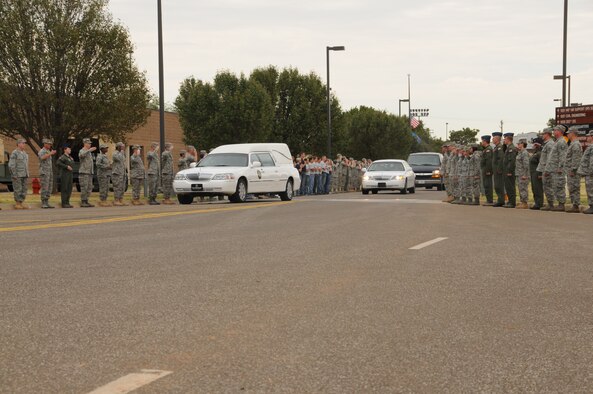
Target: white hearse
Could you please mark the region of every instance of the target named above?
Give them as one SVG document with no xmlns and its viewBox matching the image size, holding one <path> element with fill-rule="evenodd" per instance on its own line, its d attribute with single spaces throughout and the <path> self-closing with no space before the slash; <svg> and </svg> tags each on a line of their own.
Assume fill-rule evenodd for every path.
<svg viewBox="0 0 593 394">
<path fill-rule="evenodd" d="M 283 201 L 288 201 L 293 198 L 294 190 L 300 188 L 300 177 L 298 171 L 293 164 L 289 148 L 286 144 L 274 143 L 263 143 L 259 144 L 242 144 L 224 145 L 216 148 L 196 165 L 191 168 L 180 171 L 176 174 L 173 185 L 174 190 L 181 204 L 191 204 L 196 196 L 209 196 L 228 195 L 231 202 L 244 202 L 248 194 L 252 195 L 269 194 L 278 194 Z"/>
</svg>

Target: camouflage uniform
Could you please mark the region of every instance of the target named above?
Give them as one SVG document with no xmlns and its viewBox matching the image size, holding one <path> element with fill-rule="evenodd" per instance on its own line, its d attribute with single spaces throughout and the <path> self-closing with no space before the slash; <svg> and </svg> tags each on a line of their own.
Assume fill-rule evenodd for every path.
<svg viewBox="0 0 593 394">
<path fill-rule="evenodd" d="M 186 152 L 185 150 L 181 150 L 180 153 L 180 157 L 178 161 L 178 171 L 181 171 L 187 169 L 188 167 L 186 156 Z"/>
<path fill-rule="evenodd" d="M 536 171 L 542 173 L 542 178 L 543 188 L 546 199 L 548 203 L 548 207 L 552 207 L 554 202 L 554 191 L 552 178 L 550 174 L 547 174 L 546 166 L 549 159 L 550 154 L 554 144 L 553 140 L 551 138 L 544 142 L 541 152 L 540 161 Z"/>
<path fill-rule="evenodd" d="M 163 196 L 165 200 L 169 200 L 173 192 L 173 179 L 174 175 L 173 164 L 173 157 L 170 150 L 165 149 L 161 154 L 162 166 L 162 184 Z"/>
<path fill-rule="evenodd" d="M 470 203 L 472 196 L 474 201 L 473 205 L 479 205 L 481 187 L 480 182 L 481 184 L 481 168 L 482 154 L 479 150 L 475 150 L 470 158 L 469 181 L 471 186 L 469 195 Z"/>
<path fill-rule="evenodd" d="M 451 196 L 451 191 L 450 193 L 448 182 L 449 182 L 447 169 L 449 158 L 449 152 L 445 152 L 442 159 L 440 169 L 440 173 L 443 179 L 443 183 L 445 186 L 446 194 L 447 196 Z M 443 200 L 446 201 L 448 200 Z"/>
<path fill-rule="evenodd" d="M 142 159 L 140 155 L 132 155 L 130 165 L 130 174 L 132 185 L 132 194 L 133 200 L 139 200 L 140 196 L 140 189 L 145 177 L 145 172 L 144 165 Z"/>
<path fill-rule="evenodd" d="M 157 196 L 158 186 L 159 162 L 158 154 L 155 149 L 147 153 L 147 160 L 148 166 L 147 170 L 148 186 L 149 197 L 151 201 L 155 200 Z"/>
<path fill-rule="evenodd" d="M 81 201 L 83 204 L 88 203 L 93 187 L 93 176 L 94 172 L 93 163 L 93 156 L 91 151 L 86 149 L 83 147 L 79 152 L 79 158 L 80 162 L 79 171 L 79 181 L 81 192 Z"/>
<path fill-rule="evenodd" d="M 460 194 L 462 202 L 466 202 L 468 195 L 469 160 L 464 156 L 462 156 L 458 168 L 459 177 L 460 181 L 459 182 Z"/>
<path fill-rule="evenodd" d="M 53 207 L 48 204 L 48 202 L 51 196 L 51 192 L 53 185 L 52 153 L 51 149 L 42 148 L 38 153 L 39 161 L 39 171 L 41 184 L 40 195 L 42 203 L 43 208 Z M 44 159 L 45 155 L 49 155 L 48 157 Z M 49 143 L 48 141 L 43 143 Z"/>
<path fill-rule="evenodd" d="M 27 193 L 27 181 L 29 176 L 28 165 L 28 155 L 24 150 L 22 151 L 17 148 L 11 154 L 9 160 L 9 167 L 11 175 L 14 192 L 14 199 L 17 204 L 16 208 L 23 208 L 22 203 L 25 201 Z M 21 141 L 25 140 L 18 140 Z"/>
<path fill-rule="evenodd" d="M 460 183 L 458 168 L 461 160 L 459 156 L 455 154 L 450 161 L 450 169 L 451 185 L 452 193 L 454 198 L 453 202 L 460 202 L 461 198 L 459 185 Z"/>
<path fill-rule="evenodd" d="M 114 190 L 114 199 L 119 201 L 121 203 L 124 195 L 125 187 L 126 161 L 126 157 L 124 151 L 117 150 L 113 153 L 112 158 L 113 162 L 112 167 L 112 182 Z"/>
<path fill-rule="evenodd" d="M 564 168 L 565 168 L 565 174 L 567 177 L 567 182 L 571 204 L 577 208 L 577 213 L 580 205 L 580 191 L 581 181 L 580 177 L 577 173 L 577 169 L 579 168 L 583 154 L 582 148 L 578 139 L 571 143 L 567 150 Z"/>
<path fill-rule="evenodd" d="M 527 205 L 528 200 L 529 178 L 529 154 L 525 148 L 517 154 L 516 159 L 515 172 L 519 190 L 520 202 Z"/>
<path fill-rule="evenodd" d="M 107 155 L 101 152 L 97 156 L 96 158 L 97 176 L 99 184 L 100 200 L 101 202 L 105 202 L 107 200 L 112 169 L 111 164 Z M 101 148 L 106 147 L 106 145 L 102 145 Z"/>
<path fill-rule="evenodd" d="M 564 205 L 566 200 L 566 180 L 564 167 L 567 149 L 567 144 L 564 138 L 560 137 L 554 144 L 547 161 L 546 166 L 546 173 L 550 174 L 552 178 L 554 194 L 554 198 L 560 205 Z"/>
<path fill-rule="evenodd" d="M 578 174 L 585 177 L 585 182 L 588 201 L 590 208 L 586 212 L 588 213 L 593 210 L 593 144 L 590 144 L 585 151 L 581 159 L 581 161 L 577 171 Z M 592 135 L 593 131 L 589 133 Z"/>
</svg>

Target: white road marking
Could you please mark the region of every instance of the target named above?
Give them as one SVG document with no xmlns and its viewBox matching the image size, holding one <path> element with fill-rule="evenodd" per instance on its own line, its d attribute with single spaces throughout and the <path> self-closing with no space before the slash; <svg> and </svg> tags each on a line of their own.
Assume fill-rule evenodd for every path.
<svg viewBox="0 0 593 394">
<path fill-rule="evenodd" d="M 440 238 L 436 238 L 430 241 L 425 242 L 410 248 L 408 249 L 413 250 L 419 250 L 434 244 L 442 241 L 448 239 L 447 237 L 438 237 Z"/>
<path fill-rule="evenodd" d="M 128 393 L 153 382 L 172 373 L 171 371 L 149 370 L 144 369 L 139 373 L 132 373 L 124 376 L 116 380 L 96 389 L 88 394 L 123 394 Z"/>
</svg>

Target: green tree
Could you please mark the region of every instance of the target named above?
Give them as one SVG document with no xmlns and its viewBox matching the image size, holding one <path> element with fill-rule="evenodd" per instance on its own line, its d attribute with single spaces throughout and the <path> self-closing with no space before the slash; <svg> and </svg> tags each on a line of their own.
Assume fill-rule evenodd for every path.
<svg viewBox="0 0 593 394">
<path fill-rule="evenodd" d="M 348 145 L 347 150 L 343 153 L 358 158 L 369 158 L 375 160 L 389 158 L 397 158 L 406 159 L 412 148 L 414 141 L 406 117 L 400 117 L 368 107 L 361 106 L 346 112 L 344 116 L 346 133 L 348 136 Z"/>
<path fill-rule="evenodd" d="M 133 49 L 127 29 L 115 22 L 107 11 L 107 0 L 0 0 L 0 13 L 2 20 L 0 27 L 0 134 L 13 138 L 19 135 L 26 139 L 30 147 L 35 150 L 40 146 L 42 138 L 51 137 L 57 147 L 71 138 L 78 139 L 92 135 L 108 139 L 119 139 L 145 122 L 148 115 L 147 107 L 149 96 L 145 75 L 138 70 L 131 60 Z"/>
<path fill-rule="evenodd" d="M 477 142 L 477 135 L 480 131 L 477 129 L 473 129 L 466 127 L 460 130 L 450 132 L 450 138 L 449 136 L 450 141 L 465 145 Z"/>
<path fill-rule="evenodd" d="M 556 119 L 554 118 L 550 118 L 547 123 L 547 127 L 553 127 L 557 125 Z"/>
<path fill-rule="evenodd" d="M 175 105 L 178 111 L 186 142 L 208 149 L 224 144 L 256 142 L 267 142 L 272 127 L 273 109 L 268 93 L 258 81 L 246 79 L 243 74 L 239 77 L 225 70 L 217 74 L 212 84 L 203 82 L 194 78 L 188 78 L 182 84 Z"/>
</svg>

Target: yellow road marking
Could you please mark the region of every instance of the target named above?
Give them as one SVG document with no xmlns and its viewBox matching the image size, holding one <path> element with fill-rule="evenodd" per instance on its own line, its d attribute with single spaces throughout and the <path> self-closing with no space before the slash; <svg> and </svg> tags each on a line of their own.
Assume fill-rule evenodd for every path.
<svg viewBox="0 0 593 394">
<path fill-rule="evenodd" d="M 155 213 L 151 213 L 129 216 L 125 216 L 97 219 L 88 219 L 65 222 L 41 224 L 15 227 L 0 228 L 0 232 L 11 232 L 42 229 L 72 227 L 78 226 L 100 224 L 120 222 L 167 217 L 196 214 L 219 212 L 237 211 L 261 208 L 283 205 L 292 204 L 292 202 L 276 202 L 270 203 L 252 205 L 254 204 L 233 207 L 206 209 L 200 209 L 188 211 L 163 212 Z"/>
</svg>

